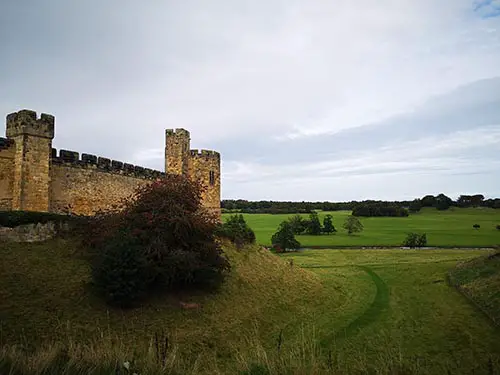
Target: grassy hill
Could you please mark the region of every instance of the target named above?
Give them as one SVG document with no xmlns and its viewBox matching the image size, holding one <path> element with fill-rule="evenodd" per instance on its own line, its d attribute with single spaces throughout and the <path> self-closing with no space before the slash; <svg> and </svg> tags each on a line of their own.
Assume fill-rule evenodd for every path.
<svg viewBox="0 0 500 375">
<path fill-rule="evenodd" d="M 333 222 L 338 232 L 332 235 L 311 236 L 305 235 L 297 236 L 303 247 L 349 247 L 372 246 L 400 246 L 408 232 L 414 232 L 427 233 L 428 242 L 429 246 L 444 247 L 487 247 L 500 245 L 500 230 L 496 230 L 496 225 L 500 224 L 500 210 L 487 208 L 457 208 L 453 207 L 445 211 L 427 208 L 416 214 L 412 214 L 408 217 L 397 218 L 387 217 L 360 218 L 364 228 L 363 232 L 354 236 L 348 236 L 342 225 L 346 217 L 350 215 L 350 211 L 320 212 L 320 221 L 327 213 L 333 215 Z M 277 215 L 267 214 L 244 214 L 246 221 L 256 234 L 257 242 L 263 245 L 270 245 L 271 236 L 277 229 L 280 223 L 293 215 L 281 214 Z M 481 229 L 475 230 L 472 226 L 476 223 L 480 225 Z M 231 214 L 223 214 L 224 218 Z"/>
<path fill-rule="evenodd" d="M 218 294 L 178 295 L 152 300 L 141 308 L 127 311 L 110 309 L 88 291 L 90 278 L 89 268 L 84 252 L 68 240 L 59 239 L 44 243 L 32 244 L 0 244 L 0 344 L 20 344 L 28 348 L 40 347 L 44 342 L 77 342 L 82 344 L 101 341 L 105 338 L 117 339 L 124 352 L 129 352 L 136 348 L 147 348 L 155 335 L 168 336 L 170 343 L 176 345 L 181 352 L 198 356 L 205 352 L 209 356 L 217 355 L 224 367 L 224 358 L 231 356 L 238 350 L 245 350 L 257 341 L 272 347 L 281 331 L 287 338 L 287 345 L 292 343 L 298 335 L 300 325 L 310 320 L 318 306 L 327 300 L 334 304 L 340 304 L 341 294 L 325 290 L 317 276 L 298 267 L 292 267 L 285 261 L 256 246 L 239 251 L 230 246 L 225 246 L 225 252 L 233 267 L 231 275 Z M 201 309 L 185 310 L 180 308 L 179 301 L 201 303 Z"/>
<path fill-rule="evenodd" d="M 492 254 L 461 263 L 454 268 L 449 273 L 450 281 L 481 310 L 487 315 L 500 327 L 500 252 Z"/>
<path fill-rule="evenodd" d="M 130 361 L 140 374 L 238 374 L 242 375 L 301 374 L 470 374 L 488 374 L 500 371 L 498 332 L 486 318 L 445 282 L 447 272 L 459 262 L 466 262 L 490 252 L 482 250 L 311 250 L 278 256 L 254 246 L 239 251 L 226 244 L 225 251 L 233 267 L 231 275 L 218 293 L 160 296 L 134 311 L 110 309 L 88 291 L 89 269 L 84 252 L 70 240 L 60 239 L 37 244 L 0 244 L 0 348 L 0 374 L 33 375 L 59 374 L 116 375 L 115 367 L 122 366 L 122 374 L 133 374 L 124 369 L 122 363 Z M 179 301 L 201 303 L 201 309 L 182 310 Z M 11 373 L 12 361 L 25 371 Z M 65 365 L 65 372 L 52 371 Z"/>
</svg>

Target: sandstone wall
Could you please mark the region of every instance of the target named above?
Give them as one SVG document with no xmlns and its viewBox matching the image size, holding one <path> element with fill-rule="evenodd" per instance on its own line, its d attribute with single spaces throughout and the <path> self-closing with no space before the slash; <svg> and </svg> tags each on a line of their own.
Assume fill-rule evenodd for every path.
<svg viewBox="0 0 500 375">
<path fill-rule="evenodd" d="M 4 138 L 0 138 L 0 210 L 10 210 L 12 207 L 12 195 L 13 179 L 14 157 L 15 146 L 13 142 Z"/>
<path fill-rule="evenodd" d="M 101 209 L 104 210 L 120 202 L 123 198 L 130 197 L 137 187 L 151 182 L 156 178 L 165 175 L 160 172 L 93 156 L 85 154 L 81 155 L 83 160 L 79 160 L 77 153 L 70 154 L 69 152 L 61 150 L 62 156 L 52 159 L 50 197 L 51 204 L 50 211 L 58 213 L 69 213 L 91 215 Z"/>
<path fill-rule="evenodd" d="M 202 198 L 203 204 L 206 208 L 220 216 L 221 209 L 220 206 L 220 154 L 214 151 L 204 150 L 199 151 L 197 150 L 191 150 L 191 153 L 189 161 L 189 173 L 191 177 L 194 180 L 200 181 L 205 188 Z"/>
</svg>

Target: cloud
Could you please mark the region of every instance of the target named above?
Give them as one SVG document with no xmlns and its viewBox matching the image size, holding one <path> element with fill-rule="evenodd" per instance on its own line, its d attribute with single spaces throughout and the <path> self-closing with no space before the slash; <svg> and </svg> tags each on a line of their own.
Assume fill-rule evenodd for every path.
<svg viewBox="0 0 500 375">
<path fill-rule="evenodd" d="M 134 0 L 71 3 L 55 0 L 49 4 L 14 2 L 0 3 L 0 44 L 3 48 L 0 63 L 0 112 L 5 114 L 26 107 L 56 115 L 56 147 L 101 155 L 163 170 L 164 129 L 181 127 L 191 130 L 193 147 L 220 150 L 228 176 L 224 176 L 223 195 L 280 198 L 281 194 L 297 198 L 323 196 L 322 189 L 338 191 L 333 200 L 356 193 L 366 196 L 374 192 L 367 187 L 382 184 L 375 170 L 404 174 L 404 164 L 411 170 L 425 169 L 425 159 L 420 167 L 396 153 L 387 153 L 385 161 L 377 159 L 379 168 L 370 169 L 349 162 L 367 163 L 357 155 L 398 147 L 414 139 L 436 139 L 457 132 L 496 126 L 499 90 L 494 77 L 500 77 L 500 32 L 497 18 L 491 16 L 499 1 L 443 0 L 438 5 L 432 0 L 369 1 L 283 0 L 258 1 L 196 0 L 138 3 Z M 472 182 L 443 176 L 440 169 L 428 174 L 429 181 L 417 186 L 422 190 L 436 186 L 471 186 Z M 326 168 L 316 177 L 304 170 L 302 183 L 296 167 L 332 162 L 339 162 L 331 170 L 352 175 L 354 180 L 331 177 Z M 254 168 L 250 174 L 267 180 L 278 174 L 283 185 L 293 180 L 301 189 L 275 190 L 264 182 L 244 177 L 247 168 Z M 408 187 L 394 182 L 391 188 L 380 188 L 395 196 L 407 194 Z M 477 188 L 495 190 L 493 178 L 483 173 Z M 467 149 L 490 163 L 492 150 Z M 439 163 L 433 156 L 435 165 L 450 165 L 448 158 Z M 352 185 L 338 190 L 338 183 Z M 364 191 L 357 179 L 363 180 Z"/>
</svg>

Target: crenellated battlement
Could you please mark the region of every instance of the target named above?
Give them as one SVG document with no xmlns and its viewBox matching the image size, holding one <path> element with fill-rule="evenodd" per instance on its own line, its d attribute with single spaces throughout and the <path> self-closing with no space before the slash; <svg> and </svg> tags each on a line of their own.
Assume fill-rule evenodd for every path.
<svg viewBox="0 0 500 375">
<path fill-rule="evenodd" d="M 166 136 L 171 136 L 188 137 L 189 139 L 190 135 L 190 132 L 182 128 L 178 128 L 174 129 L 167 129 L 165 130 Z"/>
<path fill-rule="evenodd" d="M 203 150 L 205 149 L 200 150 L 196 149 L 191 149 L 190 152 L 191 157 L 197 158 L 214 159 L 220 159 L 220 153 L 216 151 L 210 150 Z"/>
<path fill-rule="evenodd" d="M 165 172 L 151 169 L 100 156 L 63 149 L 59 150 L 53 148 L 52 141 L 54 137 L 55 117 L 44 113 L 38 115 L 35 111 L 24 109 L 6 116 L 6 138 L 0 138 L 0 209 L 69 213 L 84 215 L 92 215 L 99 211 L 114 207 L 128 197 L 132 197 L 137 188 L 144 187 L 168 174 L 182 175 L 205 186 L 201 195 L 202 204 L 206 209 L 220 217 L 220 154 L 212 150 L 190 150 L 190 132 L 184 128 L 165 129 Z"/>
<path fill-rule="evenodd" d="M 53 139 L 54 135 L 55 119 L 53 115 L 42 113 L 38 119 L 35 111 L 24 109 L 7 115 L 6 120 L 6 136 L 9 138 L 15 137 L 21 135 L 30 135 L 44 138 Z"/>
<path fill-rule="evenodd" d="M 92 154 L 82 153 L 81 158 L 78 152 L 60 149 L 58 156 L 57 149 L 52 148 L 51 157 L 52 164 L 65 165 L 78 168 L 84 168 L 93 169 L 104 172 L 117 174 L 146 179 L 156 179 L 165 176 L 164 172 L 159 171 L 111 159 L 97 156 Z"/>
</svg>

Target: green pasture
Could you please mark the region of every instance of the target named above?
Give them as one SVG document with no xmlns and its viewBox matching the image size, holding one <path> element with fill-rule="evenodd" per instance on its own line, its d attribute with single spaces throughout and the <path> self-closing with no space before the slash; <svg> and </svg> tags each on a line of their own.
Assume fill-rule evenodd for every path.
<svg viewBox="0 0 500 375">
<path fill-rule="evenodd" d="M 312 247 L 316 246 L 327 247 L 392 246 L 400 246 L 408 232 L 427 233 L 428 246 L 447 247 L 487 247 L 500 245 L 500 230 L 496 230 L 496 225 L 500 224 L 500 210 L 485 208 L 451 208 L 445 211 L 439 211 L 435 209 L 424 209 L 416 214 L 412 214 L 408 217 L 398 218 L 387 217 L 359 218 L 364 227 L 364 231 L 356 235 L 348 236 L 342 225 L 346 217 L 350 215 L 350 211 L 319 212 L 320 220 L 328 213 L 332 215 L 334 225 L 337 230 L 337 234 L 316 236 L 301 235 L 296 237 L 304 247 Z M 270 245 L 271 236 L 277 229 L 280 223 L 293 215 L 251 214 L 244 214 L 245 219 L 251 228 L 255 231 L 258 243 L 264 245 Z M 473 224 L 480 224 L 480 230 L 473 229 Z M 228 216 L 231 214 L 224 214 L 223 218 Z"/>
<path fill-rule="evenodd" d="M 459 264 L 485 254 L 485 250 L 354 250 L 309 250 L 281 255 L 282 259 L 293 260 L 294 267 L 301 267 L 317 274 L 332 294 L 340 293 L 344 298 L 340 304 L 334 305 L 334 301 L 325 300 L 315 319 L 322 345 L 338 347 L 342 356 L 357 356 L 360 352 L 367 353 L 373 361 L 379 360 L 389 353 L 407 358 L 413 358 L 413 365 L 418 365 L 423 373 L 446 373 L 451 368 L 453 373 L 488 373 L 484 363 L 489 358 L 500 358 L 500 330 L 477 308 L 447 283 L 447 272 Z M 488 291 L 498 296 L 499 291 L 497 282 L 497 289 Z M 498 267 L 494 273 L 498 281 Z"/>
<path fill-rule="evenodd" d="M 34 371 L 14 373 L 34 375 L 60 374 L 44 370 L 50 360 L 60 367 L 57 348 L 63 346 L 65 358 L 72 358 L 73 364 L 110 366 L 135 358 L 152 369 L 141 374 L 348 374 L 500 374 L 500 332 L 485 314 L 447 282 L 447 273 L 457 265 L 491 253 L 487 250 L 399 250 L 308 250 L 276 255 L 255 245 L 238 250 L 228 244 L 223 246 L 233 268 L 221 290 L 217 294 L 182 293 L 159 297 L 146 302 L 140 309 L 124 310 L 110 308 L 89 291 L 90 274 L 85 252 L 69 239 L 25 244 L 0 244 L 0 374 L 11 361 L 31 365 Z M 159 362 L 155 347 L 155 337 L 169 337 L 164 362 Z M 471 285 L 483 268 L 477 267 L 458 276 L 464 285 Z M 200 303 L 200 309 L 183 310 L 179 305 L 180 301 Z M 64 373 L 107 374 L 116 372 L 90 372 L 81 370 Z M 498 284 L 496 280 L 480 284 L 489 289 Z M 37 357 L 25 361 L 24 356 L 38 351 Z"/>
</svg>

